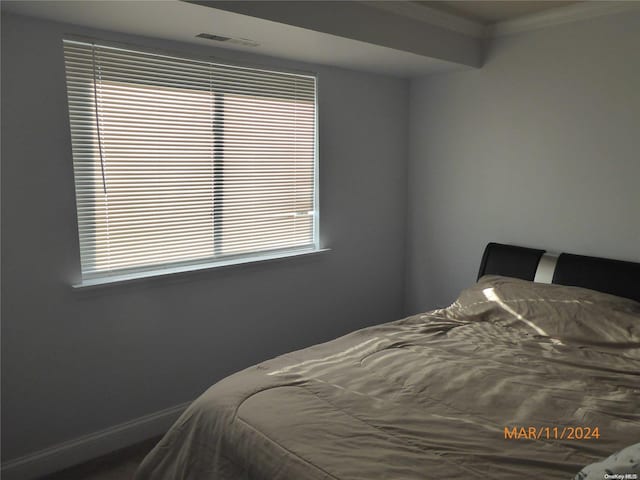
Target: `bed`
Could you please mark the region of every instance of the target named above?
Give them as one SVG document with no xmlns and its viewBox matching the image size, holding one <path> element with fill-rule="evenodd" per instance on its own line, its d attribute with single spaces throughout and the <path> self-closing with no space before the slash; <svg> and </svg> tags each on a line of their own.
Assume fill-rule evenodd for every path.
<svg viewBox="0 0 640 480">
<path fill-rule="evenodd" d="M 451 306 L 353 332 L 341 338 L 269 360 L 223 379 L 197 398 L 139 466 L 136 480 L 181 479 L 206 480 L 341 480 L 479 478 L 499 480 L 522 478 L 567 479 L 602 479 L 605 473 L 631 479 L 640 477 L 640 319 L 640 264 L 565 254 L 553 256 L 541 250 L 490 243 L 484 251 L 477 283 L 464 290 Z"/>
</svg>

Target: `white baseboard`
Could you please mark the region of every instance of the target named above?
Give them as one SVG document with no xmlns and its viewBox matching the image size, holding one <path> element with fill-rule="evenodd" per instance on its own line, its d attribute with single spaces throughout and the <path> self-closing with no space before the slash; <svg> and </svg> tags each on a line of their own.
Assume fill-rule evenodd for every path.
<svg viewBox="0 0 640 480">
<path fill-rule="evenodd" d="M 30 480 L 72 466 L 126 447 L 164 433 L 177 419 L 191 402 L 187 402 L 124 423 L 37 451 L 1 464 L 1 476 L 3 480 Z"/>
</svg>

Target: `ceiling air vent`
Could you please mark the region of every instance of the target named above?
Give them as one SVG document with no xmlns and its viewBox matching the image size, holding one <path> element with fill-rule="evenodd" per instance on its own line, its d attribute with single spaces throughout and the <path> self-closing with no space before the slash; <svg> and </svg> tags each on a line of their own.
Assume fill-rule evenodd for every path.
<svg viewBox="0 0 640 480">
<path fill-rule="evenodd" d="M 237 38 L 217 35 L 206 33 L 200 33 L 195 37 L 221 42 L 238 45 L 248 46 L 252 47 L 256 47 L 260 44 L 252 40 L 243 38 Z"/>
</svg>

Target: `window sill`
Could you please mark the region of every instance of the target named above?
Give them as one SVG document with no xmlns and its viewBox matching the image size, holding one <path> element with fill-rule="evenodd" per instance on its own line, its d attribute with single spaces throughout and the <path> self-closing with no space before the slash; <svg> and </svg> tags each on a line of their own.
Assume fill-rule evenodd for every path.
<svg viewBox="0 0 640 480">
<path fill-rule="evenodd" d="M 323 249 L 294 251 L 285 253 L 281 252 L 250 257 L 242 259 L 236 258 L 206 263 L 167 268 L 116 275 L 112 275 L 84 280 L 80 283 L 71 285 L 74 290 L 85 290 L 118 285 L 135 282 L 146 281 L 163 278 L 184 276 L 196 272 L 225 268 L 239 267 L 258 264 L 282 261 L 299 257 L 306 257 L 313 256 L 327 252 L 332 249 L 324 248 Z"/>
</svg>

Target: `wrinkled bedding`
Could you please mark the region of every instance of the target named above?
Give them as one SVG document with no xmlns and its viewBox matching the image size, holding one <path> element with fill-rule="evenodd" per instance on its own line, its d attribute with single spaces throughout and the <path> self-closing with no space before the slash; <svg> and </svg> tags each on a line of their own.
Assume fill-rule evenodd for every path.
<svg viewBox="0 0 640 480">
<path fill-rule="evenodd" d="M 584 289 L 541 284 L 489 275 L 464 292 L 451 307 L 360 330 L 330 342 L 284 355 L 244 370 L 215 384 L 190 406 L 140 466 L 135 479 L 254 480 L 339 480 L 481 478 L 497 480 L 523 478 L 570 479 L 585 466 L 640 441 L 640 303 Z M 597 427 L 599 438 L 582 439 L 554 438 L 566 427 Z M 505 438 L 505 430 L 534 427 L 543 433 L 541 439 Z"/>
</svg>

